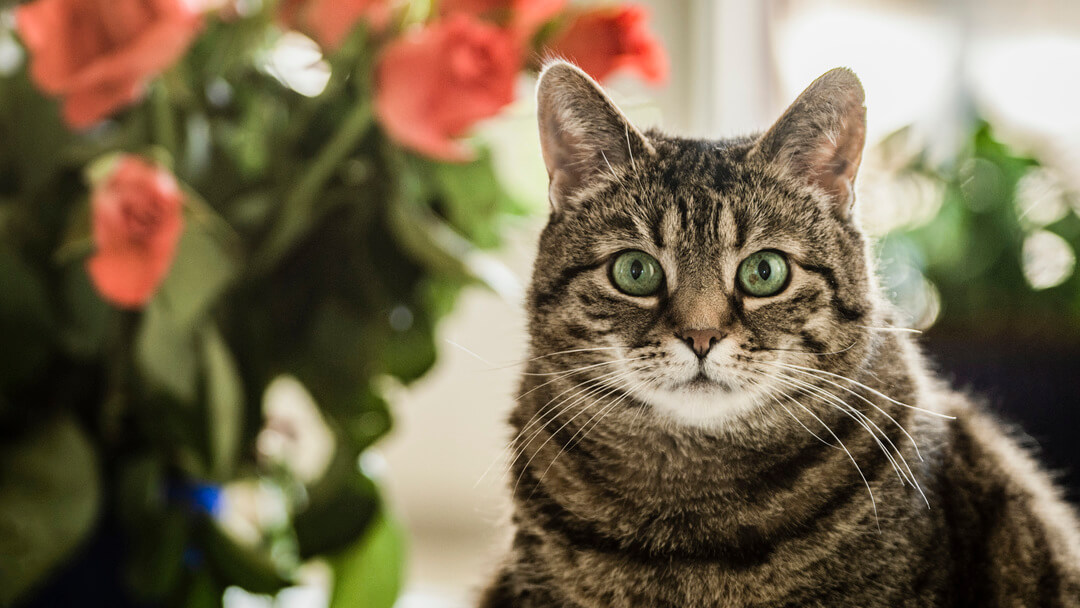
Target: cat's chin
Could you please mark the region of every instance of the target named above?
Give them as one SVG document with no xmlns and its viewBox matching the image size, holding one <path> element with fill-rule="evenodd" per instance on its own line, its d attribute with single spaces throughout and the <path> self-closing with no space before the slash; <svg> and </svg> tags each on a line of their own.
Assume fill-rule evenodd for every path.
<svg viewBox="0 0 1080 608">
<path fill-rule="evenodd" d="M 656 413 L 679 424 L 698 428 L 717 429 L 760 406 L 760 396 L 752 392 L 722 382 L 695 379 L 670 388 L 659 388 L 641 391 L 638 397 L 653 408 Z"/>
</svg>

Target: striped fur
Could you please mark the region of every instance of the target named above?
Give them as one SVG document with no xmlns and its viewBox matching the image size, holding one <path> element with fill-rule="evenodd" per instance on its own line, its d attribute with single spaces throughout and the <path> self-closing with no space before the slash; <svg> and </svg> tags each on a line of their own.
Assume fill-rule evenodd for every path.
<svg viewBox="0 0 1080 608">
<path fill-rule="evenodd" d="M 894 317 L 878 293 L 865 239 L 848 211 L 864 125 L 861 88 L 850 71 L 832 71 L 814 84 L 763 137 L 716 141 L 682 139 L 633 129 L 593 81 L 567 63 L 548 67 L 540 83 L 541 132 L 552 181 L 553 213 L 541 239 L 528 302 L 532 353 L 511 418 L 515 538 L 509 556 L 481 601 L 484 607 L 721 606 L 1080 606 L 1080 537 L 1075 516 L 1028 454 L 999 425 L 930 375 L 908 333 L 889 331 Z M 742 258 L 763 248 L 783 251 L 792 265 L 790 285 L 776 297 L 752 298 L 736 290 L 734 272 Z M 607 272 L 613 255 L 628 248 L 647 251 L 663 264 L 667 283 L 657 296 L 636 299 L 613 288 Z M 687 326 L 717 327 L 724 335 L 702 364 L 674 333 Z M 701 367 L 711 382 L 706 387 L 686 383 Z"/>
</svg>

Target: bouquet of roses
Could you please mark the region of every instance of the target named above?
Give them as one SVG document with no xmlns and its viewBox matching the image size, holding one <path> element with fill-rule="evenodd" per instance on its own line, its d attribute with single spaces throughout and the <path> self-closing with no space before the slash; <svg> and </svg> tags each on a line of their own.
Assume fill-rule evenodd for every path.
<svg viewBox="0 0 1080 608">
<path fill-rule="evenodd" d="M 229 585 L 267 594 L 294 583 L 313 560 L 329 567 L 332 605 L 390 606 L 398 590 L 401 542 L 361 456 L 392 424 L 381 390 L 388 378 L 407 383 L 426 373 L 436 357 L 432 329 L 464 286 L 486 280 L 475 250 L 496 246 L 501 222 L 522 209 L 499 185 L 488 150 L 467 136 L 478 121 L 497 115 L 514 100 L 521 80 L 549 53 L 575 60 L 598 79 L 627 68 L 653 83 L 665 78 L 666 60 L 639 7 L 609 5 L 569 8 L 564 0 L 446 0 L 431 2 L 352 0 L 0 0 L 0 606 L 28 596 L 78 549 L 101 534 L 120 540 L 125 593 L 141 601 L 172 605 L 217 605 Z M 305 433 L 318 439 L 297 448 Z"/>
</svg>

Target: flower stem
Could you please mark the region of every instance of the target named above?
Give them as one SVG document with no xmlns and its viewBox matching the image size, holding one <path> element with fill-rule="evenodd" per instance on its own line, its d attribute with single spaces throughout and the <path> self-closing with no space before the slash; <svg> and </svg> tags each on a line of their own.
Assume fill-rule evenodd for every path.
<svg viewBox="0 0 1080 608">
<path fill-rule="evenodd" d="M 117 315 L 116 331 L 109 371 L 108 389 L 101 407 L 99 422 L 100 430 L 106 442 L 111 446 L 115 446 L 120 440 L 123 430 L 124 420 L 131 402 L 131 384 L 135 366 L 134 357 L 135 342 L 142 313 L 121 310 Z"/>
<path fill-rule="evenodd" d="M 162 82 L 154 83 L 151 95 L 151 102 L 153 114 L 152 119 L 153 136 L 156 143 L 167 151 L 174 161 L 176 157 L 178 140 L 174 116 L 171 108 L 168 89 Z"/>
<path fill-rule="evenodd" d="M 371 102 L 365 99 L 354 108 L 341 124 L 338 130 L 308 167 L 283 203 L 280 214 L 257 257 L 254 261 L 255 271 L 261 273 L 274 267 L 281 259 L 312 226 L 315 215 L 315 205 L 323 188 L 334 172 L 368 130 L 373 120 Z"/>
</svg>

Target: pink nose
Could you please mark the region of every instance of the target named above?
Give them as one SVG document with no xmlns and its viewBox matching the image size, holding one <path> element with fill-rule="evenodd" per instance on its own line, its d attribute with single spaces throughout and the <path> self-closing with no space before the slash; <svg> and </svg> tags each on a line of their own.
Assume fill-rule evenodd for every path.
<svg viewBox="0 0 1080 608">
<path fill-rule="evenodd" d="M 724 337 L 718 330 L 712 329 L 693 329 L 691 330 L 681 330 L 676 332 L 676 336 L 683 341 L 696 353 L 699 358 L 704 358 L 715 343 L 719 342 Z"/>
</svg>

